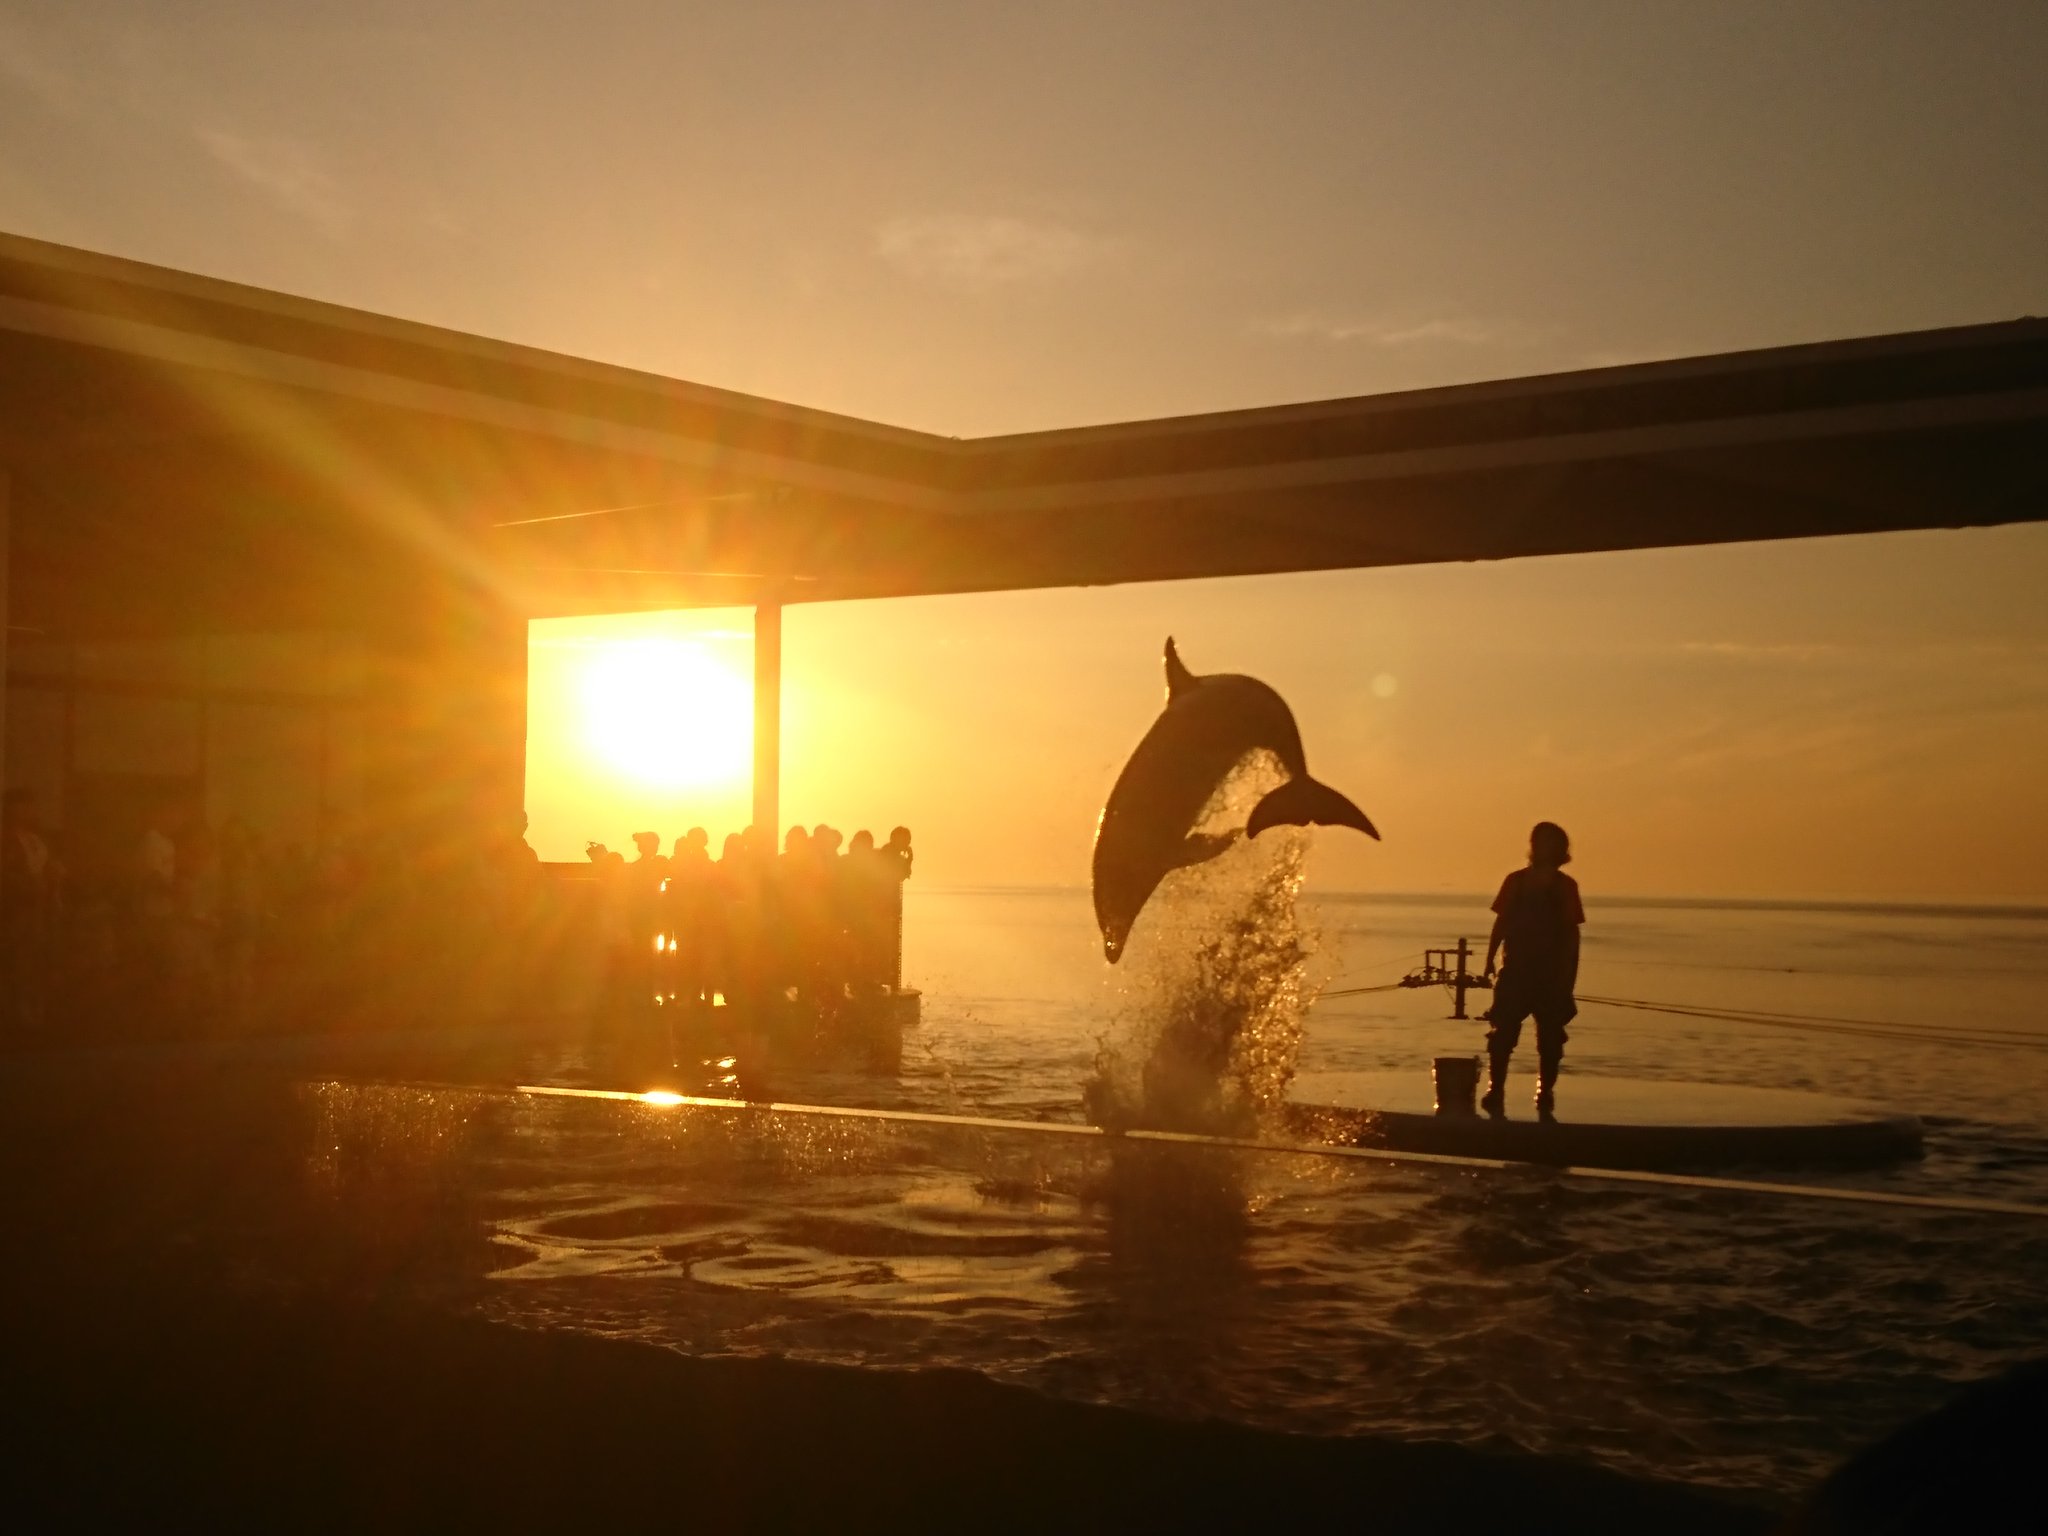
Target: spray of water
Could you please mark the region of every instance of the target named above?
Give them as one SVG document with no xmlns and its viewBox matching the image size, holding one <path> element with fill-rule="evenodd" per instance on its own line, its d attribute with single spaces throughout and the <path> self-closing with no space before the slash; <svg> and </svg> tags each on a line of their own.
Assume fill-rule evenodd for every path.
<svg viewBox="0 0 2048 1536">
<path fill-rule="evenodd" d="M 1098 1041 L 1094 1073 L 1083 1094 L 1093 1120 L 1107 1126 L 1139 1125 L 1216 1133 L 1243 1133 L 1282 1104 L 1293 1077 L 1310 990 L 1306 970 L 1311 944 L 1295 909 L 1311 834 L 1304 829 L 1281 828 L 1239 843 L 1215 860 L 1170 875 L 1148 906 L 1138 942 L 1127 953 L 1109 1028 Z M 1251 805 L 1282 778 L 1277 761 L 1249 758 L 1214 796 L 1196 831 L 1242 828 Z"/>
</svg>

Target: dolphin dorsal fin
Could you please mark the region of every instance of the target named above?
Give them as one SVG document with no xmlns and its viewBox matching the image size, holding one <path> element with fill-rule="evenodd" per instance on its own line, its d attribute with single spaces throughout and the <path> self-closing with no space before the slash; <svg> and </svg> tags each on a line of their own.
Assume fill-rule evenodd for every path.
<svg viewBox="0 0 2048 1536">
<path fill-rule="evenodd" d="M 1192 687 L 1198 680 L 1182 663 L 1172 637 L 1168 637 L 1165 643 L 1164 655 L 1167 683 L 1167 696 L 1169 704 L 1183 692 Z"/>
</svg>

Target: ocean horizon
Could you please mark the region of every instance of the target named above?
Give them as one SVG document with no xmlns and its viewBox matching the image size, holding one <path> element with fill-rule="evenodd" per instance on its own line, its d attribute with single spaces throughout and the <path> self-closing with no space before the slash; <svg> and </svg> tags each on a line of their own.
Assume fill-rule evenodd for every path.
<svg viewBox="0 0 2048 1536">
<path fill-rule="evenodd" d="M 2048 920 L 2048 897 L 2020 899 L 1993 897 L 1879 897 L 1824 895 L 1691 895 L 1667 893 L 1595 893 L 1588 895 L 1588 905 L 1643 909 L 1674 909 L 1861 913 L 1878 915 Z M 1312 904 L 1465 907 L 1487 910 L 1493 898 L 1491 892 L 1373 890 L 1305 887 L 1300 898 Z M 1088 893 L 1087 883 L 1023 882 L 914 883 L 907 892 L 951 896 L 1019 896 Z"/>
</svg>

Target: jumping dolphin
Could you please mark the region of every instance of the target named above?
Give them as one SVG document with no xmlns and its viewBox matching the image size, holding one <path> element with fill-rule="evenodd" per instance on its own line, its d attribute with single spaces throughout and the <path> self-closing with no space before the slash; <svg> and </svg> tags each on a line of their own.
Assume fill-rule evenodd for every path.
<svg viewBox="0 0 2048 1536">
<path fill-rule="evenodd" d="M 1107 960 L 1117 961 L 1139 912 L 1167 872 L 1217 856 L 1235 840 L 1236 833 L 1197 835 L 1193 826 L 1217 789 L 1248 755 L 1265 749 L 1278 759 L 1290 778 L 1255 805 L 1244 829 L 1249 837 L 1278 824 L 1348 826 L 1379 838 L 1369 819 L 1340 793 L 1308 775 L 1299 731 L 1289 708 L 1273 688 L 1251 677 L 1232 674 L 1194 676 L 1182 663 L 1170 636 L 1164 648 L 1168 702 L 1119 775 L 1100 818 L 1093 860 L 1094 903 Z"/>
</svg>

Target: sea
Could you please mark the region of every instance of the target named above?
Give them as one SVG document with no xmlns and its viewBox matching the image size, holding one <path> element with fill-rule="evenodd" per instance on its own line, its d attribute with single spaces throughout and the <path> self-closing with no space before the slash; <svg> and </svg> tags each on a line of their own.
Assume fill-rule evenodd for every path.
<svg viewBox="0 0 2048 1536">
<path fill-rule="evenodd" d="M 1220 1088 L 1203 1109 L 1256 1132 L 1309 1072 L 1428 1072 L 1432 1056 L 1480 1051 L 1482 1023 L 1455 1019 L 1444 988 L 1394 986 L 1460 937 L 1485 944 L 1487 897 L 1318 891 L 1303 834 L 1267 862 L 1168 882 L 1118 967 L 1104 962 L 1086 889 L 907 889 L 905 973 L 924 996 L 897 1063 L 763 1066 L 706 1053 L 673 1088 L 759 1102 L 747 1109 L 442 1083 L 310 1081 L 312 1183 L 332 1224 L 393 1250 L 379 1276 L 436 1305 L 518 1326 L 643 1340 L 695 1355 L 779 1355 L 879 1369 L 956 1368 L 1059 1397 L 1287 1430 L 1515 1448 L 1785 1501 L 1883 1433 L 1941 1404 L 1962 1385 L 2048 1351 L 2048 907 L 1613 898 L 1589 890 L 1580 992 L 1679 1012 L 1585 1002 L 1574 1024 L 1558 1104 L 1568 1118 L 1574 1077 L 1606 1076 L 1825 1092 L 1920 1116 L 1925 1158 L 1883 1170 L 1751 1174 L 1785 1189 L 1615 1184 L 1539 1167 L 1438 1165 L 1332 1156 L 1317 1147 L 1144 1142 L 1074 1132 L 1149 1091 L 1161 1040 L 1201 1035 Z M 527 1086 L 634 1093 L 642 1069 L 575 1042 L 535 1048 Z M 1831 1201 L 1830 1188 L 2039 1207 L 2039 1214 Z"/>
</svg>

